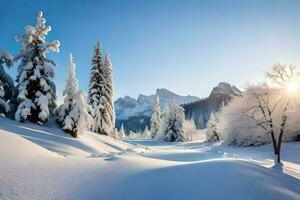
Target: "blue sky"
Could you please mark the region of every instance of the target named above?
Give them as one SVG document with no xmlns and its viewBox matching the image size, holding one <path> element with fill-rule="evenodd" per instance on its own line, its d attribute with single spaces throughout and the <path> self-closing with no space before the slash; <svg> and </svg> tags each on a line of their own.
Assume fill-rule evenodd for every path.
<svg viewBox="0 0 300 200">
<path fill-rule="evenodd" d="M 300 1 L 292 1 L 288 0 L 280 1 L 275 0 L 271 1 L 255 0 L 244 1 L 222 0 L 217 1 L 191 0 L 109 0 L 105 1 L 89 0 L 84 1 L 74 0 L 53 0 L 49 1 L 37 0 L 26 1 L 18 0 L 0 1 L 0 48 L 8 51 L 15 55 L 20 50 L 20 45 L 13 37 L 24 32 L 24 26 L 28 24 L 34 24 L 36 15 L 39 10 L 43 11 L 48 24 L 53 27 L 47 38 L 48 42 L 57 38 L 61 43 L 61 50 L 59 54 L 51 53 L 47 55 L 58 62 L 55 79 L 60 96 L 63 87 L 67 66 L 68 54 L 72 51 L 77 67 L 77 74 L 81 89 L 87 90 L 91 65 L 91 59 L 94 47 L 97 40 L 101 41 L 104 49 L 110 52 L 114 73 L 115 93 L 116 97 L 127 95 L 135 97 L 139 94 L 153 94 L 157 88 L 167 88 L 181 95 L 194 95 L 202 97 L 208 96 L 211 89 L 221 81 L 226 81 L 239 87 L 243 87 L 246 81 L 254 82 L 263 79 L 263 71 L 270 67 L 273 63 L 279 61 L 300 64 Z M 14 76 L 17 66 L 8 71 Z"/>
</svg>

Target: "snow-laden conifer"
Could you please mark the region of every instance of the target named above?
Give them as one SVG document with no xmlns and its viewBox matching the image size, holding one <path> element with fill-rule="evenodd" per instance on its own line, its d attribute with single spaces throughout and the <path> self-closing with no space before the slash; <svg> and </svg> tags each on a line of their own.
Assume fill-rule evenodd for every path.
<svg viewBox="0 0 300 200">
<path fill-rule="evenodd" d="M 56 65 L 54 61 L 47 58 L 46 54 L 51 51 L 55 52 L 59 52 L 59 48 L 60 44 L 58 40 L 55 40 L 51 42 L 46 42 L 45 37 L 51 31 L 51 27 L 45 25 L 46 21 L 42 12 L 39 12 L 37 17 L 35 26 L 27 25 L 25 28 L 25 34 L 17 36 L 16 40 L 21 42 L 23 46 L 20 52 L 16 57 L 16 60 L 21 60 L 20 64 L 18 68 L 17 81 L 16 79 L 17 84 L 18 96 L 17 95 L 18 105 L 15 115 L 15 119 L 19 121 L 23 121 L 27 119 L 31 121 L 41 123 L 46 122 L 53 113 L 56 107 L 56 88 L 52 79 L 54 76 L 54 71 L 53 67 Z"/>
<path fill-rule="evenodd" d="M 84 92 L 80 91 L 75 95 L 74 100 L 70 112 L 66 117 L 63 123 L 63 130 L 69 133 L 74 137 L 78 137 L 78 134 L 81 134 L 84 129 L 88 127 L 93 123 L 93 119 L 89 113 L 88 110 L 89 110 L 89 106 L 86 102 Z"/>
<path fill-rule="evenodd" d="M 186 141 L 186 137 L 183 130 L 183 124 L 185 117 L 184 110 L 181 106 L 174 104 L 173 104 L 168 107 L 168 109 L 164 112 L 163 117 L 163 124 L 161 132 L 161 136 L 164 141 L 173 142 L 182 142 Z"/>
<path fill-rule="evenodd" d="M 90 126 L 93 122 L 93 120 L 89 113 L 89 105 L 85 102 L 85 98 L 83 92 L 79 91 L 78 93 L 78 81 L 76 78 L 76 66 L 74 62 L 71 53 L 69 59 L 68 71 L 65 88 L 63 92 L 64 98 L 64 102 L 59 108 L 57 114 L 57 120 L 61 125 L 64 131 L 70 133 L 73 137 L 77 137 L 83 130 L 85 128 Z"/>
<path fill-rule="evenodd" d="M 155 138 L 158 134 L 160 130 L 161 126 L 161 118 L 160 109 L 159 96 L 157 95 L 154 102 L 153 110 L 151 118 L 151 138 Z"/>
<path fill-rule="evenodd" d="M 110 131 L 114 129 L 115 123 L 114 99 L 113 92 L 112 71 L 112 66 L 109 57 L 108 53 L 106 53 L 105 56 L 104 62 L 100 67 L 100 77 L 99 82 L 100 96 L 100 100 L 98 104 L 94 109 L 94 117 L 95 121 L 94 126 L 94 131 L 100 133 L 100 134 L 109 135 Z"/>
<path fill-rule="evenodd" d="M 147 139 L 151 138 L 151 133 L 148 128 L 148 126 L 146 126 L 142 134 L 142 138 Z"/>
<path fill-rule="evenodd" d="M 100 85 L 100 72 L 102 64 L 102 57 L 101 50 L 101 46 L 99 42 L 97 42 L 95 47 L 94 54 L 92 60 L 92 67 L 90 77 L 89 87 L 88 96 L 88 102 L 91 106 L 93 110 L 99 105 L 100 101 L 100 94 L 101 90 Z"/>
<path fill-rule="evenodd" d="M 119 138 L 121 139 L 125 139 L 126 136 L 125 133 L 123 124 L 122 124 L 120 129 L 119 132 Z"/>
<path fill-rule="evenodd" d="M 68 70 L 65 82 L 65 88 L 63 92 L 64 99 L 64 103 L 57 109 L 57 121 L 62 124 L 66 117 L 70 112 L 72 108 L 74 99 L 78 92 L 78 81 L 76 78 L 76 66 L 73 60 L 72 54 L 70 54 L 69 57 Z"/>
<path fill-rule="evenodd" d="M 211 113 L 210 118 L 208 122 L 206 135 L 207 141 L 212 142 L 214 142 L 220 140 L 219 136 L 217 132 L 217 121 L 214 113 Z"/>
<path fill-rule="evenodd" d="M 4 65 L 8 68 L 10 68 L 12 65 L 13 59 L 12 55 L 0 49 L 0 114 L 5 114 L 6 116 L 10 110 L 9 104 L 8 101 L 12 98 L 15 91 L 14 83 L 12 78 L 5 72 Z"/>
</svg>

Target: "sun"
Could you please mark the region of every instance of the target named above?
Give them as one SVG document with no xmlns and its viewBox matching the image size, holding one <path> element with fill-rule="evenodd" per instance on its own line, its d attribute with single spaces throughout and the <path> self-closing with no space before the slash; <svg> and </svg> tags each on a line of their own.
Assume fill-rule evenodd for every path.
<svg viewBox="0 0 300 200">
<path fill-rule="evenodd" d="M 295 81 L 292 81 L 288 83 L 287 82 L 286 89 L 289 93 L 293 93 L 292 94 L 297 92 L 299 88 L 299 83 Z"/>
</svg>

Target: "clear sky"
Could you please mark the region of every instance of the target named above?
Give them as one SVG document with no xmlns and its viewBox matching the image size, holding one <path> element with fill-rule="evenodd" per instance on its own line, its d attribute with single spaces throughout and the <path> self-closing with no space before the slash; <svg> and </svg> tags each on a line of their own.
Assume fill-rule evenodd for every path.
<svg viewBox="0 0 300 200">
<path fill-rule="evenodd" d="M 55 79 L 59 95 L 63 89 L 65 75 L 67 68 L 68 54 L 72 52 L 78 69 L 77 74 L 81 89 L 86 91 L 88 87 L 92 53 L 97 40 L 101 41 L 104 49 L 110 52 L 114 73 L 115 93 L 116 97 L 127 95 L 135 97 L 139 94 L 153 94 L 157 88 L 167 88 L 181 95 L 194 95 L 202 97 L 208 96 L 211 89 L 221 81 L 226 81 L 242 88 L 247 81 L 253 82 L 261 79 L 264 71 L 277 61 L 290 62 L 300 65 L 300 1 L 294 0 L 271 1 L 257 0 L 242 1 L 224 0 L 212 1 L 196 0 L 109 0 L 105 1 L 95 0 L 47 0 L 0 0 L 0 48 L 9 51 L 14 55 L 20 50 L 20 45 L 13 37 L 24 32 L 24 26 L 28 24 L 34 24 L 36 15 L 39 10 L 43 11 L 48 24 L 53 27 L 47 38 L 48 42 L 57 38 L 61 43 L 61 50 L 59 54 L 51 53 L 47 55 L 58 62 Z M 17 66 L 9 71 L 14 77 Z"/>
</svg>

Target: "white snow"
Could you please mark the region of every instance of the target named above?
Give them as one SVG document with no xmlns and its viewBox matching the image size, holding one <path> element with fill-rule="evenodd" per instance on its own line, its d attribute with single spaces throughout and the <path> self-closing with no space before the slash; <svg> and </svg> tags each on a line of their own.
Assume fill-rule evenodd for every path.
<svg viewBox="0 0 300 200">
<path fill-rule="evenodd" d="M 284 172 L 271 168 L 272 162 L 272 149 L 270 145 L 266 145 L 259 147 L 225 147 L 217 143 L 209 143 L 202 141 L 182 143 L 168 143 L 150 140 L 129 140 L 125 142 L 87 131 L 76 140 L 59 129 L 54 122 L 48 122 L 44 127 L 29 123 L 21 123 L 0 117 L 0 199 L 127 199 L 246 199 L 281 199 L 300 199 L 300 143 L 285 143 L 282 148 L 282 158 L 284 162 Z"/>
</svg>

